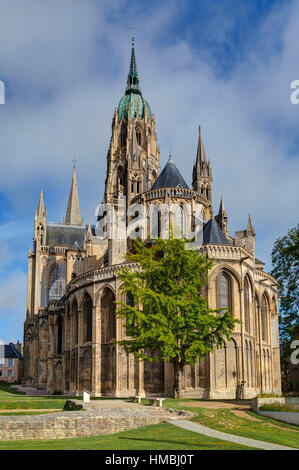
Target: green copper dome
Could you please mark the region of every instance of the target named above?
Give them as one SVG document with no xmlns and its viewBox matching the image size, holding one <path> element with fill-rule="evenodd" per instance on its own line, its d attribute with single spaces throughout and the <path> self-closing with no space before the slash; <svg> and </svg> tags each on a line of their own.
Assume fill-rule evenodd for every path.
<svg viewBox="0 0 299 470">
<path fill-rule="evenodd" d="M 146 100 L 142 96 L 141 94 L 129 93 L 122 97 L 119 104 L 118 109 L 119 121 L 123 118 L 128 118 L 129 107 L 132 119 L 138 115 L 143 119 L 146 110 L 148 118 L 152 117 L 151 116 L 151 112 L 150 107 Z"/>
<path fill-rule="evenodd" d="M 119 121 L 123 118 L 128 118 L 129 108 L 132 119 L 138 115 L 142 118 L 144 117 L 146 111 L 148 119 L 152 118 L 151 117 L 151 112 L 150 107 L 146 100 L 142 96 L 141 90 L 139 84 L 139 80 L 136 63 L 134 44 L 134 38 L 132 38 L 132 45 L 130 67 L 127 81 L 127 85 L 125 95 L 121 99 L 118 107 L 118 111 Z"/>
</svg>

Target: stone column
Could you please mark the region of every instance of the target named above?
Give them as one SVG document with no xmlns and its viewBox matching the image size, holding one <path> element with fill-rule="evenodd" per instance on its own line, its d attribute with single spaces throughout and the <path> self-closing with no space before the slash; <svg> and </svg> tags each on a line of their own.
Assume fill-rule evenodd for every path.
<svg viewBox="0 0 299 470">
<path fill-rule="evenodd" d="M 94 305 L 93 308 L 93 335 L 92 358 L 92 396 L 101 396 L 101 313 L 100 306 Z M 94 302 L 97 296 L 94 293 Z"/>
<path fill-rule="evenodd" d="M 82 309 L 79 309 L 79 305 L 78 308 L 78 335 L 77 354 L 77 377 L 76 392 L 76 396 L 80 396 L 80 346 L 83 339 L 82 324 Z"/>
</svg>

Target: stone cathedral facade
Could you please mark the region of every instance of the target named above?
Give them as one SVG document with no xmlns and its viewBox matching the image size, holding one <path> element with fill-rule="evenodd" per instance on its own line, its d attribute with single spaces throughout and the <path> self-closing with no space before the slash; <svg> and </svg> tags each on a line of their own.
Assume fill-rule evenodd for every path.
<svg viewBox="0 0 299 470">
<path fill-rule="evenodd" d="M 279 348 L 277 283 L 264 269 L 264 263 L 255 257 L 255 232 L 250 217 L 246 228 L 237 232 L 233 236 L 229 233 L 228 218 L 222 199 L 217 216 L 212 215 L 212 168 L 206 156 L 201 129 L 199 129 L 197 153 L 190 187 L 184 180 L 171 157 L 160 173 L 160 154 L 155 127 L 155 118 L 140 89 L 133 40 L 130 66 L 125 93 L 115 111 L 112 123 L 112 134 L 108 151 L 104 203 L 115 208 L 115 214 L 126 211 L 125 226 L 131 225 L 146 243 L 168 231 L 171 223 L 187 239 L 193 230 L 195 214 L 200 213 L 203 220 L 202 238 L 197 250 L 214 260 L 206 292 L 211 308 L 228 308 L 240 322 L 236 325 L 232 340 L 194 366 L 185 366 L 183 378 L 184 396 L 216 398 L 252 397 L 261 392 L 281 393 Z M 83 389 L 91 390 L 92 396 L 171 395 L 173 383 L 172 365 L 162 362 L 138 361 L 115 342 L 127 336 L 125 327 L 115 314 L 115 301 L 127 301 L 122 297 L 118 272 L 126 265 L 125 254 L 133 245 L 130 237 L 121 237 L 117 228 L 115 235 L 99 240 L 95 225 L 85 225 L 81 216 L 75 167 L 74 167 L 66 215 L 62 223 L 48 223 L 42 189 L 34 219 L 34 244 L 28 255 L 28 280 L 26 320 L 24 326 L 24 383 L 45 390 L 49 393 L 81 394 Z M 146 211 L 146 224 L 134 226 L 136 204 Z M 104 223 L 106 215 L 103 211 L 98 217 L 98 223 Z M 130 264 L 130 269 L 138 269 L 138 265 Z M 124 202 L 121 210 L 119 200 Z"/>
</svg>

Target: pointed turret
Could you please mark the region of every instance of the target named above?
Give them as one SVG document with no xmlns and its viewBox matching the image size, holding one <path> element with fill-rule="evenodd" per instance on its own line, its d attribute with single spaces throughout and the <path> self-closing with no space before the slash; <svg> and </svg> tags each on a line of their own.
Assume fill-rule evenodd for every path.
<svg viewBox="0 0 299 470">
<path fill-rule="evenodd" d="M 242 246 L 250 253 L 254 256 L 255 254 L 255 231 L 253 226 L 252 223 L 250 215 L 249 214 L 248 219 L 247 228 L 244 230 L 240 230 L 242 231 L 235 232 L 235 245 L 238 246 Z"/>
<path fill-rule="evenodd" d="M 212 200 L 212 185 L 211 187 L 212 179 L 212 172 L 210 162 L 211 161 L 207 162 L 205 150 L 202 135 L 201 128 L 199 125 L 199 133 L 196 160 L 193 167 L 193 173 L 192 184 L 193 190 L 198 192 L 205 197 L 211 202 Z"/>
<path fill-rule="evenodd" d="M 221 200 L 218 214 L 215 217 L 215 219 L 222 230 L 226 236 L 229 235 L 228 230 L 228 218 L 226 210 L 224 204 L 223 199 L 221 196 Z"/>
<path fill-rule="evenodd" d="M 47 221 L 47 212 L 46 207 L 44 203 L 43 191 L 41 186 L 40 193 L 37 208 L 35 212 L 34 223 L 34 232 L 35 248 L 45 244 L 46 235 Z"/>
<path fill-rule="evenodd" d="M 252 224 L 251 217 L 249 214 L 248 218 L 247 231 L 246 229 L 247 235 L 252 235 L 254 238 L 255 234 L 255 231 L 253 226 Z"/>
<path fill-rule="evenodd" d="M 41 218 L 42 217 L 44 216 L 45 207 L 44 202 L 42 186 L 41 186 L 39 199 L 38 204 L 36 211 L 36 216 Z"/>
<path fill-rule="evenodd" d="M 81 226 L 83 225 L 83 221 L 81 217 L 80 207 L 79 200 L 77 182 L 76 176 L 75 165 L 73 167 L 73 172 L 71 186 L 68 203 L 66 214 L 66 216 L 64 220 L 64 224 L 69 225 L 74 225 Z"/>
</svg>

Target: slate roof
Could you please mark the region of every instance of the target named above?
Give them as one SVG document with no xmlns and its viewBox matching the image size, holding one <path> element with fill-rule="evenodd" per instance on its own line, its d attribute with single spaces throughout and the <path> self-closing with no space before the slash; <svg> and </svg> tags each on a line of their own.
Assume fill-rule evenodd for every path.
<svg viewBox="0 0 299 470">
<path fill-rule="evenodd" d="M 257 258 L 255 258 L 255 264 L 260 264 L 265 265 L 265 263 Z"/>
<path fill-rule="evenodd" d="M 87 231 L 88 226 L 76 226 L 60 224 L 53 224 L 49 223 L 47 226 L 47 233 L 46 246 L 59 246 L 71 248 L 76 249 L 82 249 L 84 242 L 84 237 Z M 92 226 L 92 233 L 95 234 L 94 226 Z"/>
<path fill-rule="evenodd" d="M 220 227 L 214 218 L 213 216 L 204 226 L 203 231 L 203 243 L 204 245 L 209 244 L 230 245 L 230 244 Z"/>
<path fill-rule="evenodd" d="M 2 356 L 4 351 L 4 357 L 5 358 L 10 359 L 14 359 L 23 358 L 22 356 L 11 342 L 9 345 L 0 345 L 0 356 Z M 3 352 L 2 347 L 4 350 Z"/>
<path fill-rule="evenodd" d="M 163 188 L 175 188 L 179 186 L 186 189 L 189 189 L 189 187 L 183 178 L 172 159 L 170 157 L 167 163 L 154 184 L 151 189 L 151 190 Z"/>
</svg>

